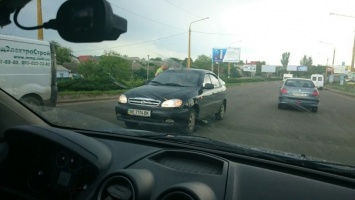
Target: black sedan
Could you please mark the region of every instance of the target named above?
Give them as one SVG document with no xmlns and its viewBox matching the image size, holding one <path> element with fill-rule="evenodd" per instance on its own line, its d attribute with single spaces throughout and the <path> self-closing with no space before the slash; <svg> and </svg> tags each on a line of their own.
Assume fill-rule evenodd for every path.
<svg viewBox="0 0 355 200">
<path fill-rule="evenodd" d="M 115 107 L 117 119 L 124 121 L 127 127 L 132 128 L 136 127 L 139 123 L 144 124 L 167 126 L 174 126 L 180 128 L 185 133 L 193 133 L 196 127 L 196 121 L 214 114 L 217 120 L 223 119 L 226 109 L 226 88 L 216 74 L 207 70 L 193 69 L 171 69 L 163 72 L 156 77 L 146 85 L 132 89 L 120 95 L 117 106 Z"/>
<path fill-rule="evenodd" d="M 291 106 L 300 109 L 311 109 L 313 113 L 318 111 L 318 105 L 320 100 L 319 93 L 318 89 L 317 89 L 312 80 L 308 79 L 300 78 L 288 78 L 284 83 L 279 92 L 279 97 L 278 108 L 280 109 L 285 107 L 286 106 Z"/>
</svg>

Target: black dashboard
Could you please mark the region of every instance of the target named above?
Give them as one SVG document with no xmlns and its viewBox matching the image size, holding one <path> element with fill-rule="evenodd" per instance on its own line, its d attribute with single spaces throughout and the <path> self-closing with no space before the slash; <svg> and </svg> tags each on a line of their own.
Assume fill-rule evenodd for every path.
<svg viewBox="0 0 355 200">
<path fill-rule="evenodd" d="M 241 155 L 230 154 L 212 150 L 144 139 L 134 139 L 112 134 L 78 133 L 73 131 L 47 127 L 33 126 L 19 126 L 6 131 L 2 142 L 0 155 L 4 155 L 0 163 L 0 199 L 92 199 L 103 200 L 116 199 L 139 200 L 176 200 L 273 199 L 355 199 L 355 180 L 345 177 L 318 171 Z"/>
</svg>

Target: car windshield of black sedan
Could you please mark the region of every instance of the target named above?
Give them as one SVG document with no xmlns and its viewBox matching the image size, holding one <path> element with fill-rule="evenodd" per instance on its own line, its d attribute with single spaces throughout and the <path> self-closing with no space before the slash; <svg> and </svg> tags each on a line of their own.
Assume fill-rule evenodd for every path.
<svg viewBox="0 0 355 200">
<path fill-rule="evenodd" d="M 174 86 L 189 87 L 198 86 L 200 79 L 200 75 L 192 70 L 168 70 L 160 74 L 151 81 L 151 84 L 156 85 L 167 85 Z"/>
<path fill-rule="evenodd" d="M 112 8 L 113 13 L 127 20 L 127 31 L 118 37 L 108 41 L 84 43 L 75 43 L 64 40 L 57 31 L 48 29 L 28 31 L 16 26 L 13 12 L 8 20 L 1 9 L 15 0 L 0 1 L 0 23 L 13 22 L 0 28 L 0 88 L 10 96 L 34 112 L 51 126 L 113 134 L 135 136 L 157 135 L 169 137 L 171 142 L 180 137 L 179 143 L 190 144 L 198 138 L 206 138 L 200 146 L 213 149 L 231 151 L 233 145 L 287 155 L 293 154 L 297 157 L 314 158 L 337 163 L 355 166 L 355 48 L 354 41 L 355 19 L 355 0 L 190 0 L 105 0 Z M 57 17 L 58 8 L 65 2 L 81 2 L 85 0 L 41 0 L 42 4 L 38 5 L 36 0 L 18 0 L 15 2 L 28 2 L 17 14 L 17 22 L 25 27 L 35 27 L 39 21 L 47 22 Z M 92 11 L 75 13 L 75 20 L 78 34 L 87 23 L 85 16 Z M 6 119 L 7 115 L 1 108 L 0 116 Z M 37 15 L 37 7 L 42 9 L 42 15 Z M 113 21 L 116 28 L 124 25 Z M 70 29 L 65 20 L 61 25 Z M 102 0 L 93 0 L 87 2 L 102 2 Z"/>
</svg>

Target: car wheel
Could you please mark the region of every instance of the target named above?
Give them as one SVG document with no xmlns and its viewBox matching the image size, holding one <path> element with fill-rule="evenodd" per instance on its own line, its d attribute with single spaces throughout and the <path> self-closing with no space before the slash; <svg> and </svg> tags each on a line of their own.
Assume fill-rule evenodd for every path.
<svg viewBox="0 0 355 200">
<path fill-rule="evenodd" d="M 189 116 L 184 128 L 183 132 L 187 134 L 191 134 L 195 131 L 196 127 L 196 120 L 197 122 L 196 117 L 197 119 L 196 114 L 196 113 L 194 109 L 191 109 L 189 113 Z"/>
<path fill-rule="evenodd" d="M 318 111 L 318 107 L 314 107 L 310 110 L 315 113 Z"/>
<path fill-rule="evenodd" d="M 216 113 L 215 114 L 215 118 L 218 120 L 222 120 L 224 118 L 225 112 L 225 103 L 223 102 L 220 107 L 219 111 Z"/>
<path fill-rule="evenodd" d="M 41 102 L 38 98 L 31 96 L 25 96 L 27 97 L 23 97 L 21 100 L 26 103 L 30 105 L 37 106 L 41 106 Z"/>
<path fill-rule="evenodd" d="M 138 124 L 137 122 L 136 122 L 124 122 L 126 126 L 126 127 L 130 128 L 134 128 L 139 125 Z"/>
<path fill-rule="evenodd" d="M 285 107 L 283 105 L 279 103 L 278 105 L 278 109 L 283 109 Z"/>
</svg>

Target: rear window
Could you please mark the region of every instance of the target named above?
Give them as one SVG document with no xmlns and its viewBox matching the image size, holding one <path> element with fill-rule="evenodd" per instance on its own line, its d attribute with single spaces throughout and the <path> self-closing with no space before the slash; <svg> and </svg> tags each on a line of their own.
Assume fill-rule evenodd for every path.
<svg viewBox="0 0 355 200">
<path fill-rule="evenodd" d="M 318 81 L 322 81 L 324 79 L 322 77 L 318 77 Z"/>
<path fill-rule="evenodd" d="M 313 88 L 315 87 L 314 83 L 310 80 L 302 80 L 288 79 L 285 83 L 286 86 L 291 87 L 298 87 L 309 88 Z"/>
<path fill-rule="evenodd" d="M 317 77 L 312 77 L 313 82 L 314 81 L 317 81 Z"/>
</svg>

